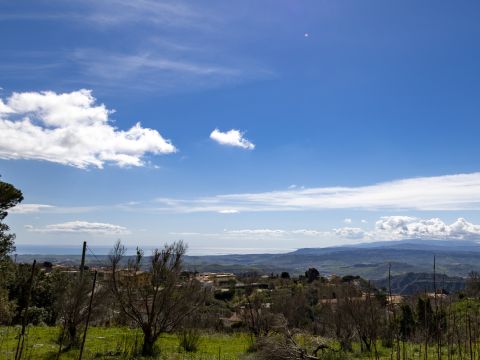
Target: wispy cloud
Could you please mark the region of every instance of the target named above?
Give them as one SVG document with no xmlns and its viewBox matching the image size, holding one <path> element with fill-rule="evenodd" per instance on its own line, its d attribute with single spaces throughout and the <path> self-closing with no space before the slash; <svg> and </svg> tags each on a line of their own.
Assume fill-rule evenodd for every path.
<svg viewBox="0 0 480 360">
<path fill-rule="evenodd" d="M 224 234 L 230 235 L 234 235 L 261 236 L 281 236 L 287 233 L 287 231 L 278 229 L 242 229 L 240 230 L 226 230 L 225 229 Z"/>
<path fill-rule="evenodd" d="M 130 91 L 154 91 L 161 94 L 200 90 L 239 83 L 272 76 L 273 72 L 242 53 L 231 53 L 228 25 L 223 16 L 216 13 L 215 7 L 207 7 L 181 1 L 149 0 L 130 1 L 120 0 L 95 1 L 91 0 L 81 1 L 77 0 L 67 4 L 56 0 L 53 7 L 40 3 L 32 13 L 7 9 L 0 16 L 0 20 L 51 21 L 59 22 L 75 31 L 79 27 L 93 38 L 98 33 L 104 36 L 106 30 L 112 40 L 107 45 L 89 41 L 87 45 L 80 41 L 73 46 L 65 45 L 61 51 L 52 52 L 26 51 L 22 54 L 11 52 L 2 58 L 0 66 L 8 77 L 41 79 L 47 81 L 62 71 L 64 77 L 55 79 L 57 84 L 93 87 L 111 92 L 128 87 Z M 115 39 L 126 39 L 126 44 L 120 44 Z"/>
<path fill-rule="evenodd" d="M 70 214 L 91 213 L 108 210 L 111 211 L 115 209 L 122 209 L 122 204 L 112 205 L 103 205 L 81 206 L 66 206 L 46 204 L 41 204 L 21 203 L 12 208 L 8 210 L 9 213 L 18 215 L 39 213 L 52 214 Z"/>
<path fill-rule="evenodd" d="M 189 199 L 167 198 L 157 198 L 151 201 L 138 201 L 118 204 L 77 207 L 73 206 L 69 207 L 52 204 L 47 207 L 37 207 L 33 203 L 31 211 L 39 210 L 58 213 L 76 213 L 90 211 L 112 209 L 119 211 L 149 213 L 153 212 L 190 213 L 210 212 L 224 214 L 232 214 L 254 212 L 312 211 L 328 209 L 357 209 L 369 211 L 405 211 L 409 210 L 424 211 L 447 211 L 480 210 L 480 173 L 406 179 L 366 186 L 351 187 L 297 188 L 284 191 L 275 191 L 258 193 L 228 194 Z M 368 224 L 367 220 L 361 219 L 360 224 Z M 348 225 L 351 218 L 344 222 Z"/>
<path fill-rule="evenodd" d="M 36 232 L 55 233 L 83 233 L 105 235 L 124 235 L 130 233 L 128 229 L 122 226 L 106 223 L 93 222 L 79 221 L 73 221 L 69 222 L 48 225 L 44 227 L 34 227 L 28 224 L 26 227 L 28 231 Z"/>
<path fill-rule="evenodd" d="M 73 59 L 84 66 L 91 74 L 100 78 L 125 78 L 149 73 L 162 71 L 167 73 L 182 73 L 197 76 L 240 76 L 240 71 L 235 69 L 207 63 L 191 62 L 186 60 L 172 59 L 167 57 L 146 52 L 131 54 L 106 52 L 101 50 L 79 49 L 73 53 Z"/>
<path fill-rule="evenodd" d="M 138 0 L 134 1 L 122 0 L 108 0 L 99 2 L 91 0 L 83 1 L 85 12 L 85 19 L 96 23 L 103 26 L 109 26 L 122 25 L 126 23 L 135 24 L 143 24 L 147 23 L 154 26 L 183 27 L 196 28 L 204 26 L 214 20 L 200 7 L 195 7 L 191 4 L 182 1 L 148 0 Z"/>
<path fill-rule="evenodd" d="M 18 205 L 10 209 L 9 212 L 13 214 L 28 214 L 41 212 L 41 211 L 54 209 L 55 207 L 51 205 L 41 204 L 18 204 Z"/>
<path fill-rule="evenodd" d="M 67 55 L 68 61 L 75 65 L 83 80 L 89 84 L 93 84 L 99 87 L 110 87 L 114 88 L 122 84 L 128 83 L 130 89 L 150 91 L 159 91 L 163 93 L 216 87 L 226 83 L 241 82 L 256 75 L 254 69 L 243 69 L 236 65 L 223 64 L 212 59 L 200 59 L 191 51 L 186 51 L 180 56 L 170 49 L 163 46 L 154 45 L 146 51 L 140 50 L 125 52 L 121 52 L 98 49 L 77 49 Z"/>
<path fill-rule="evenodd" d="M 86 0 L 72 0 L 67 4 L 61 1 L 55 0 L 49 2 L 54 6 L 42 6 L 41 1 L 34 10 L 30 12 L 24 8 L 17 8 L 4 9 L 0 15 L 0 21 L 5 20 L 33 20 L 70 22 L 74 21 L 83 24 L 87 22 L 94 25 L 105 27 L 119 26 L 128 24 L 145 26 L 146 24 L 159 27 L 201 27 L 214 20 L 200 7 L 195 7 L 183 1 L 147 0 L 128 1 L 124 0 L 106 0 L 102 1 Z"/>
<path fill-rule="evenodd" d="M 327 187 L 295 189 L 257 193 L 228 194 L 192 199 L 168 199 L 164 198 L 156 199 L 157 206 L 152 206 L 152 210 L 180 212 L 218 212 L 225 209 L 232 209 L 241 212 L 280 211 L 309 211 L 329 209 L 397 210 L 442 211 L 465 210 L 480 210 L 480 173 L 463 174 L 405 179 L 365 186 L 353 187 Z"/>
</svg>

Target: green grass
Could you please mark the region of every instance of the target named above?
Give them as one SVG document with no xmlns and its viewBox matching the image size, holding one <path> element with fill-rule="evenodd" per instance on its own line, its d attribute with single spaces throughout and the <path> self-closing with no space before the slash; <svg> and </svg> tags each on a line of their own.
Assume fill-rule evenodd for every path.
<svg viewBox="0 0 480 360">
<path fill-rule="evenodd" d="M 249 335 L 239 333 L 230 335 L 220 334 L 202 334 L 197 353 L 186 353 L 179 348 L 179 338 L 174 334 L 163 334 L 156 344 L 160 350 L 160 354 L 156 359 L 167 360 L 207 360 L 211 359 L 230 360 L 238 359 L 241 355 L 245 353 L 250 343 Z M 135 358 L 132 351 L 134 347 L 140 348 L 142 341 L 141 332 L 127 328 L 105 328 L 91 327 L 88 332 L 83 359 L 131 359 Z M 29 327 L 27 333 L 22 359 L 55 359 L 59 346 L 56 342 L 60 329 L 53 327 Z M 14 359 L 17 342 L 16 338 L 20 329 L 16 327 L 0 327 L 0 359 Z M 61 354 L 60 360 L 72 359 L 78 359 L 78 350 L 72 350 Z"/>
<path fill-rule="evenodd" d="M 179 348 L 179 338 L 174 334 L 163 334 L 157 343 L 160 353 L 156 359 L 161 360 L 233 360 L 247 358 L 247 350 L 250 345 L 250 338 L 248 334 L 240 333 L 232 334 L 206 333 L 201 335 L 198 351 L 194 353 L 186 353 Z M 141 348 L 142 334 L 137 330 L 115 327 L 110 328 L 98 327 L 90 327 L 88 334 L 83 359 L 141 359 L 134 355 L 133 348 Z M 22 359 L 55 360 L 58 349 L 57 339 L 60 329 L 55 327 L 28 327 Z M 14 359 L 19 327 L 0 327 L 0 359 L 5 360 Z M 352 353 L 336 353 L 324 359 L 376 359 L 373 353 L 361 353 L 359 344 L 357 342 Z M 422 344 L 409 344 L 405 345 L 407 359 L 423 359 L 424 349 Z M 379 340 L 377 347 L 380 360 L 390 360 L 392 355 L 392 349 L 382 347 Z M 78 350 L 71 350 L 60 355 L 62 360 L 78 359 Z M 458 349 L 451 359 L 469 358 L 468 348 L 462 348 L 462 356 L 459 356 Z M 428 350 L 428 360 L 438 359 L 435 346 L 430 346 Z M 480 350 L 480 342 L 473 345 L 473 358 L 479 358 Z M 442 350 L 442 359 L 447 359 L 447 350 L 444 346 Z M 298 342 L 302 344 L 309 339 L 298 338 Z M 396 351 L 392 356 L 396 360 Z"/>
<path fill-rule="evenodd" d="M 400 359 L 417 360 L 424 360 L 425 348 L 424 343 L 405 343 L 405 347 L 400 343 Z M 375 353 L 373 349 L 371 353 L 361 351 L 359 343 L 355 343 L 353 347 L 353 352 L 346 354 L 342 353 L 338 353 L 337 357 L 331 357 L 337 359 L 348 359 L 352 360 L 357 359 L 368 359 L 375 360 Z M 461 354 L 460 354 L 456 345 L 450 357 L 448 355 L 448 350 L 446 346 L 443 346 L 441 350 L 441 358 L 444 359 L 463 360 L 470 359 L 469 349 L 462 344 Z M 395 343 L 394 348 L 389 348 L 381 346 L 381 341 L 377 341 L 377 348 L 378 358 L 381 360 L 386 360 L 397 359 L 397 348 Z M 438 360 L 437 348 L 436 344 L 430 344 L 427 349 L 428 360 Z M 480 343 L 473 344 L 472 353 L 472 359 L 480 359 Z"/>
</svg>

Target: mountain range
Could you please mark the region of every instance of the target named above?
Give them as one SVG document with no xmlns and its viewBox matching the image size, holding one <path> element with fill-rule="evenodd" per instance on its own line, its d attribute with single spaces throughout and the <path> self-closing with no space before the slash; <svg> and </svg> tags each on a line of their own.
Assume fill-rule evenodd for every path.
<svg viewBox="0 0 480 360">
<path fill-rule="evenodd" d="M 229 271 L 236 272 L 257 271 L 263 273 L 277 273 L 285 270 L 293 274 L 300 274 L 310 267 L 315 267 L 324 275 L 359 275 L 368 279 L 377 280 L 388 276 L 389 266 L 393 275 L 409 273 L 428 273 L 433 271 L 433 262 L 435 256 L 437 273 L 450 276 L 467 277 L 471 271 L 480 271 L 480 243 L 475 241 L 459 240 L 423 240 L 411 239 L 409 240 L 373 242 L 354 245 L 319 248 L 302 248 L 292 252 L 281 254 L 259 254 L 204 256 L 190 256 L 186 258 L 186 263 L 189 268 L 199 271 Z"/>
</svg>

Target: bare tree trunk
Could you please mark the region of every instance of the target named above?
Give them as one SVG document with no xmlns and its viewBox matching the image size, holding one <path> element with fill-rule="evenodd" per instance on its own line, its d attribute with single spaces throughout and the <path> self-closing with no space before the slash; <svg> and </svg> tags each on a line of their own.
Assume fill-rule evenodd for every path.
<svg viewBox="0 0 480 360">
<path fill-rule="evenodd" d="M 146 327 L 142 328 L 144 335 L 144 339 L 142 347 L 142 356 L 150 357 L 154 355 L 155 351 L 155 350 L 154 346 L 156 341 L 156 337 L 152 334 L 151 328 L 148 326 L 144 326 Z"/>
</svg>

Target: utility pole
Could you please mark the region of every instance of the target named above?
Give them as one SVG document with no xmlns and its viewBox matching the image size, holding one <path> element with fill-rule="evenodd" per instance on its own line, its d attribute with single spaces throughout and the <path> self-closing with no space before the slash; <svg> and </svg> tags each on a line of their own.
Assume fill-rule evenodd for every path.
<svg viewBox="0 0 480 360">
<path fill-rule="evenodd" d="M 80 303 L 82 294 L 82 290 L 84 285 L 84 280 L 83 282 L 85 264 L 86 250 L 87 243 L 85 240 L 83 243 L 81 261 L 79 269 L 80 271 L 80 275 L 78 280 L 78 285 L 75 291 L 75 299 L 73 304 L 72 315 L 72 319 L 68 320 L 65 317 L 60 339 L 59 346 L 57 354 L 56 359 L 57 360 L 59 359 L 62 352 L 63 343 L 65 336 L 66 331 L 70 331 L 68 322 L 73 323 L 73 326 L 76 327 L 77 321 L 80 311 L 79 306 L 80 308 Z M 70 339 L 71 342 L 74 339 Z"/>
<path fill-rule="evenodd" d="M 438 360 L 441 360 L 441 341 L 440 326 L 438 316 L 438 310 L 437 293 L 436 272 L 436 257 L 434 254 L 433 263 L 433 284 L 434 290 L 435 312 L 435 317 L 434 322 L 436 329 L 437 351 L 437 356 Z"/>
<path fill-rule="evenodd" d="M 97 271 L 94 271 L 94 276 L 92 288 L 89 304 L 86 322 L 82 341 L 80 349 L 79 360 L 83 359 L 82 358 L 85 343 L 86 339 L 87 331 L 89 324 L 90 317 L 95 288 L 97 275 Z"/>
<path fill-rule="evenodd" d="M 80 268 L 80 283 L 83 279 L 83 277 L 85 264 L 86 249 L 87 243 L 85 240 L 83 243 L 82 254 Z"/>
<path fill-rule="evenodd" d="M 436 257 L 434 254 L 433 263 L 433 282 L 434 292 L 435 306 L 437 306 L 437 295 L 436 278 Z"/>
</svg>

